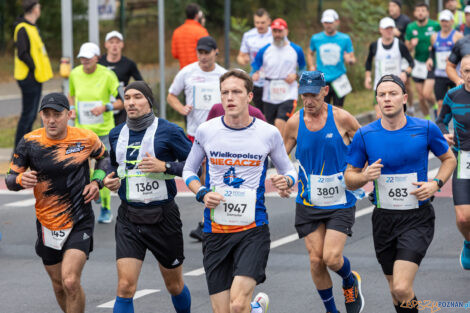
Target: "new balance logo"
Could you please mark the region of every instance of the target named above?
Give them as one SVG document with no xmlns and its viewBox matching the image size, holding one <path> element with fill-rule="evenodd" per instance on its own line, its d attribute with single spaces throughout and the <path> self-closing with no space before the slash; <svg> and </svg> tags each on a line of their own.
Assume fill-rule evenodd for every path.
<svg viewBox="0 0 470 313">
<path fill-rule="evenodd" d="M 173 263 L 172 262 L 172 266 L 175 266 L 179 264 L 180 263 L 178 259 L 175 259 Z"/>
<path fill-rule="evenodd" d="M 333 133 L 329 133 L 327 134 L 326 134 L 325 138 L 333 138 Z"/>
<path fill-rule="evenodd" d="M 90 236 L 86 233 L 84 233 L 83 236 L 83 240 L 86 240 L 90 238 Z"/>
</svg>

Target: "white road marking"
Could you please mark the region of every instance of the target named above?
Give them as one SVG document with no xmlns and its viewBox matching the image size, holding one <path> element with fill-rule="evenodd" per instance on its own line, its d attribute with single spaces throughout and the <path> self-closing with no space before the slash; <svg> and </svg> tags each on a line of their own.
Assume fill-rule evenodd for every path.
<svg viewBox="0 0 470 313">
<path fill-rule="evenodd" d="M 160 292 L 160 290 L 158 289 L 144 289 L 136 292 L 134 297 L 133 299 L 135 300 L 144 296 L 154 293 Z M 113 300 L 97 306 L 99 308 L 111 308 L 111 310 L 114 306 L 115 300 Z"/>
<path fill-rule="evenodd" d="M 36 199 L 34 198 L 29 198 L 31 199 L 22 200 L 8 203 L 3 206 L 10 207 L 23 207 L 34 206 L 36 202 Z"/>
<path fill-rule="evenodd" d="M 191 271 L 184 274 L 184 276 L 199 276 L 204 274 L 205 272 L 204 268 L 202 267 Z"/>
</svg>

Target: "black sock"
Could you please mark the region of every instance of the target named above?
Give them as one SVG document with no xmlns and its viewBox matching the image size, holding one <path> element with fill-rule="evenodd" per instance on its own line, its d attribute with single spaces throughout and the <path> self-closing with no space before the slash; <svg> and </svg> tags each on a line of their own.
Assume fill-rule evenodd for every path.
<svg viewBox="0 0 470 313">
<path fill-rule="evenodd" d="M 397 313 L 418 313 L 418 307 L 416 295 L 414 298 L 408 301 L 406 301 L 397 305 L 395 305 L 395 309 Z"/>
</svg>

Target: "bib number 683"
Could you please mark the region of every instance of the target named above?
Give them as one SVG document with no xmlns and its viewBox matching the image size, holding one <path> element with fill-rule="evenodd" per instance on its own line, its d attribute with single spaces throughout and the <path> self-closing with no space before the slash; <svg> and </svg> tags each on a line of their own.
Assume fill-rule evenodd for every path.
<svg viewBox="0 0 470 313">
<path fill-rule="evenodd" d="M 390 189 L 388 193 L 389 197 L 403 198 L 408 196 L 407 188 L 397 188 L 393 189 L 394 188 Z"/>
</svg>

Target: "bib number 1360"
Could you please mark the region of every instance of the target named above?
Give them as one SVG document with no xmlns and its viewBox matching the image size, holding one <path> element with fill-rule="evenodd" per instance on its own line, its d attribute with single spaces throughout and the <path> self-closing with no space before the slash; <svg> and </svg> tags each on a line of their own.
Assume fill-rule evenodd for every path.
<svg viewBox="0 0 470 313">
<path fill-rule="evenodd" d="M 141 192 L 150 191 L 153 189 L 155 190 L 159 188 L 159 184 L 158 181 L 154 181 L 150 182 L 149 181 L 145 183 L 144 182 L 140 182 L 135 184 L 136 186 L 137 192 Z"/>
</svg>

